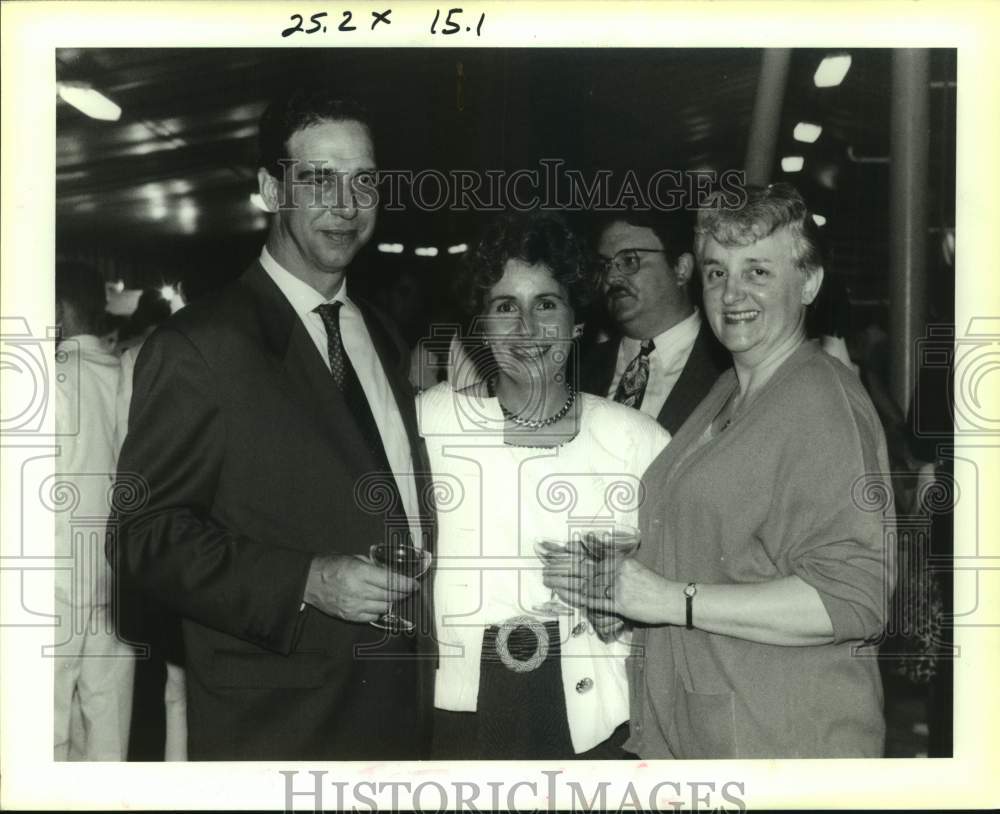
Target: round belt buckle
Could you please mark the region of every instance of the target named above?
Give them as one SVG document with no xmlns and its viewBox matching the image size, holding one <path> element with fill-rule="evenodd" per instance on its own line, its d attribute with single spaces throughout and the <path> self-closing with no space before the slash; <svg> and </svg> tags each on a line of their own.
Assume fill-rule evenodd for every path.
<svg viewBox="0 0 1000 814">
<path fill-rule="evenodd" d="M 549 650 L 548 632 L 544 625 L 532 617 L 525 616 L 511 618 L 500 625 L 496 637 L 496 652 L 501 661 L 507 669 L 517 673 L 527 673 L 535 670 L 545 661 Z M 510 652 L 508 642 L 511 633 L 518 627 L 528 628 L 536 637 L 536 650 L 532 656 L 523 661 L 514 657 Z"/>
</svg>

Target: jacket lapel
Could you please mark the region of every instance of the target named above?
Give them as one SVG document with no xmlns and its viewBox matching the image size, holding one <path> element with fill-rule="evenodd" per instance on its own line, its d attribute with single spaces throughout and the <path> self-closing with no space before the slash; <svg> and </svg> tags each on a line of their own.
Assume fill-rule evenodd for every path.
<svg viewBox="0 0 1000 814">
<path fill-rule="evenodd" d="M 304 326 L 290 304 L 259 263 L 255 263 L 240 281 L 248 287 L 255 301 L 264 344 L 280 364 L 285 385 L 292 401 L 297 404 L 313 426 L 340 453 L 339 458 L 344 467 L 358 475 L 374 470 L 377 465 L 363 441 L 354 417 Z"/>
<path fill-rule="evenodd" d="M 423 545 L 433 556 L 430 571 L 425 577 L 420 599 L 415 605 L 420 616 L 418 624 L 421 634 L 416 639 L 421 668 L 418 672 L 418 694 L 423 700 L 422 708 L 428 724 L 432 713 L 435 670 L 438 664 L 438 650 L 434 633 L 435 617 L 432 587 L 438 562 L 436 555 L 436 517 L 430 468 L 424 439 L 419 435 L 414 393 L 409 380 L 409 358 L 407 350 L 372 307 L 362 300 L 354 299 L 362 313 L 370 337 L 390 386 L 409 441 L 420 514 L 419 522 L 424 534 Z"/>
<path fill-rule="evenodd" d="M 241 281 L 251 292 L 256 303 L 265 346 L 280 360 L 286 384 L 292 397 L 315 426 L 339 452 L 345 467 L 359 476 L 379 468 L 363 440 L 363 435 L 341 392 L 319 354 L 314 343 L 291 305 L 258 262 L 245 273 Z M 434 511 L 428 461 L 424 444 L 418 432 L 414 399 L 408 380 L 407 355 L 404 347 L 393 340 L 390 330 L 365 301 L 354 299 L 362 314 L 370 337 L 391 389 L 409 441 L 421 506 L 421 522 L 431 542 L 434 538 Z"/>
<path fill-rule="evenodd" d="M 580 390 L 606 398 L 614 376 L 620 343 L 620 339 L 614 338 L 605 342 L 592 345 L 584 356 L 580 379 Z"/>
<path fill-rule="evenodd" d="M 435 535 L 435 513 L 429 463 L 424 440 L 419 434 L 413 390 L 409 380 L 408 359 L 407 349 L 394 339 L 389 329 L 370 305 L 362 300 L 354 299 L 360 310 L 391 389 L 409 441 L 420 510 L 420 522 L 432 551 Z"/>
<path fill-rule="evenodd" d="M 715 340 L 707 321 L 703 320 L 689 357 L 678 379 L 667 398 L 657 418 L 658 422 L 672 434 L 676 434 L 678 429 L 706 395 L 726 365 L 712 353 L 712 344 Z"/>
</svg>

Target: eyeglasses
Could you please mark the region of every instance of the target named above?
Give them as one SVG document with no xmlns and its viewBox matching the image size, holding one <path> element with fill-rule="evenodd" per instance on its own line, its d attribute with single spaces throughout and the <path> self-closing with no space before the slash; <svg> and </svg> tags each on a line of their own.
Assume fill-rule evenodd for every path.
<svg viewBox="0 0 1000 814">
<path fill-rule="evenodd" d="M 640 253 L 665 253 L 665 250 L 638 248 L 627 248 L 619 250 L 611 259 L 602 258 L 599 261 L 599 270 L 603 276 L 609 276 L 612 266 L 620 273 L 624 275 L 633 275 L 638 271 L 641 265 L 641 258 Z"/>
</svg>

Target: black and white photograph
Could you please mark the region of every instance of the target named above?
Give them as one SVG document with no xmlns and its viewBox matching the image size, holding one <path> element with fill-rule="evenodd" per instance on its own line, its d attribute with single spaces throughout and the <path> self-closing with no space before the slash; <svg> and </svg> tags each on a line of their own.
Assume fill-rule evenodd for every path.
<svg viewBox="0 0 1000 814">
<path fill-rule="evenodd" d="M 9 807 L 501 810 L 735 810 L 778 805 L 964 807 L 985 803 L 997 703 L 982 696 L 996 670 L 995 527 L 989 497 L 996 467 L 998 303 L 988 244 L 995 219 L 996 159 L 997 101 L 985 31 L 998 25 L 985 6 L 923 5 L 891 35 L 893 4 L 870 4 L 873 34 L 791 4 L 786 19 L 767 6 L 776 37 L 741 4 L 609 4 L 513 4 L 308 7 L 297 4 L 59 4 L 29 4 L 15 16 L 6 4 L 4 89 L 3 290 L 4 676 L 3 761 Z"/>
</svg>

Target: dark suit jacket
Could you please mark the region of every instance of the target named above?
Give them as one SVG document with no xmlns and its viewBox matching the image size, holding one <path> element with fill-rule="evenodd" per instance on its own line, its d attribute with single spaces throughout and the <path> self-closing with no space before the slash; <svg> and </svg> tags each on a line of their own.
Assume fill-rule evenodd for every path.
<svg viewBox="0 0 1000 814">
<path fill-rule="evenodd" d="M 685 367 L 657 417 L 657 421 L 673 436 L 708 392 L 720 374 L 732 364 L 730 355 L 715 337 L 708 324 L 704 319 Z M 603 343 L 591 345 L 582 355 L 580 374 L 580 390 L 602 396 L 606 396 L 613 380 L 620 342 L 619 338 Z"/>
<path fill-rule="evenodd" d="M 109 555 L 125 585 L 144 591 L 182 617 L 187 669 L 189 752 L 190 759 L 396 759 L 425 757 L 431 711 L 434 661 L 429 582 L 418 594 L 423 635 L 389 637 L 371 625 L 347 623 L 300 604 L 311 558 L 322 553 L 363 554 L 399 523 L 400 512 L 366 476 L 379 469 L 328 370 L 298 316 L 262 267 L 256 263 L 240 280 L 208 302 L 195 303 L 177 314 L 149 338 L 137 362 L 128 434 L 119 464 L 117 541 L 109 537 Z M 374 311 L 359 303 L 402 415 L 418 470 L 427 471 L 425 451 L 418 435 L 405 349 Z M 422 521 L 432 533 L 432 510 L 424 504 Z M 417 487 L 429 502 L 426 475 L 421 475 Z"/>
</svg>

